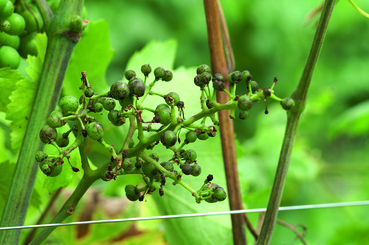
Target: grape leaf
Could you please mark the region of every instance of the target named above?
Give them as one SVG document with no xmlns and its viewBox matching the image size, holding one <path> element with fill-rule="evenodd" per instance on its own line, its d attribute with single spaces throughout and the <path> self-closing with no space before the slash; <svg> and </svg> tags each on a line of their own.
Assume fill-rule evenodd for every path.
<svg viewBox="0 0 369 245">
<path fill-rule="evenodd" d="M 16 82 L 22 79 L 22 77 L 18 72 L 17 70 L 11 69 L 7 67 L 0 69 L 0 98 L 0 111 L 6 112 L 7 108 L 7 106 L 10 102 L 9 98 L 12 92 L 15 88 L 16 86 Z"/>
<path fill-rule="evenodd" d="M 9 98 L 10 102 L 7 107 L 7 112 L 6 119 L 11 121 L 11 144 L 13 149 L 19 149 L 21 145 L 24 134 L 28 123 L 28 119 L 31 112 L 33 103 L 37 89 L 38 82 L 41 71 L 47 43 L 46 34 L 38 34 L 36 37 L 36 42 L 38 53 L 38 57 L 28 56 L 27 63 L 29 64 L 26 70 L 29 77 L 25 77 L 20 79 L 16 82 L 15 89 L 11 94 Z"/>
<path fill-rule="evenodd" d="M 15 164 L 8 162 L 3 162 L 1 163 L 0 164 L 0 170 L 1 168 L 0 175 L 0 209 L 2 213 L 5 203 L 5 202 L 7 199 L 8 192 L 11 182 Z M 1 216 L 1 212 L 0 214 Z"/>
<path fill-rule="evenodd" d="M 63 91 L 66 94 L 75 96 L 79 98 L 81 94 L 79 88 L 81 84 L 80 79 L 82 71 L 85 71 L 92 86 L 96 93 L 106 92 L 108 85 L 105 77 L 107 68 L 113 56 L 114 52 L 111 46 L 109 35 L 109 31 L 107 23 L 102 20 L 95 22 L 90 22 L 83 34 L 81 39 L 76 45 L 66 72 L 64 80 Z"/>
</svg>

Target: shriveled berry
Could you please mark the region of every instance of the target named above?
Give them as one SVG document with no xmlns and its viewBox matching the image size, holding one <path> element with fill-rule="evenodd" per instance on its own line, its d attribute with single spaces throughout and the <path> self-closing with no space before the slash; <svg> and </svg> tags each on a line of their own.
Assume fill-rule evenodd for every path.
<svg viewBox="0 0 369 245">
<path fill-rule="evenodd" d="M 136 75 L 135 71 L 131 70 L 127 70 L 124 75 L 125 75 L 125 77 L 128 81 L 136 77 Z"/>
<path fill-rule="evenodd" d="M 73 96 L 65 96 L 60 100 L 59 104 L 62 112 L 65 116 L 74 114 L 77 110 L 79 105 L 77 98 Z"/>
<path fill-rule="evenodd" d="M 209 66 L 205 64 L 201 64 L 203 65 L 198 66 L 196 71 L 198 75 L 202 74 L 202 73 L 206 72 L 210 73 L 211 71 Z"/>
<path fill-rule="evenodd" d="M 86 129 L 88 136 L 95 140 L 99 140 L 103 137 L 104 133 L 104 129 L 102 125 L 98 122 L 95 121 L 95 122 L 88 123 L 86 126 Z"/>
<path fill-rule="evenodd" d="M 110 91 L 110 95 L 115 99 L 120 100 L 128 97 L 129 95 L 130 90 L 129 89 L 127 83 L 126 83 L 122 81 L 117 81 L 111 85 Z"/>
<path fill-rule="evenodd" d="M 238 107 L 239 109 L 244 111 L 249 110 L 252 106 L 252 102 L 251 98 L 247 95 L 243 95 L 239 97 L 238 102 Z"/>
<path fill-rule="evenodd" d="M 287 98 L 282 99 L 280 103 L 283 109 L 288 110 L 292 109 L 291 108 L 295 106 L 295 102 L 294 101 L 292 98 L 287 97 Z"/>
<path fill-rule="evenodd" d="M 162 162 L 161 165 L 163 167 L 167 170 L 171 172 L 175 171 L 174 170 L 174 167 L 172 163 L 168 161 L 164 162 Z"/>
<path fill-rule="evenodd" d="M 116 103 L 114 99 L 112 98 L 105 98 L 105 100 L 103 102 L 103 106 L 105 110 L 110 111 L 114 109 L 116 105 Z"/>
<path fill-rule="evenodd" d="M 55 129 L 50 127 L 46 125 L 40 131 L 40 135 L 39 133 L 40 138 L 43 143 L 48 144 L 55 140 L 57 136 L 57 133 Z"/>
<path fill-rule="evenodd" d="M 158 80 L 163 78 L 165 74 L 165 70 L 161 67 L 157 67 L 156 69 L 155 67 L 154 73 L 155 79 Z"/>
<path fill-rule="evenodd" d="M 145 75 L 143 76 L 148 76 L 150 74 L 152 70 L 150 65 L 149 64 L 145 64 L 141 66 L 141 72 Z"/>
<path fill-rule="evenodd" d="M 188 164 L 183 164 L 181 167 L 182 172 L 186 175 L 190 175 L 191 174 L 193 167 L 192 169 L 192 165 Z"/>
<path fill-rule="evenodd" d="M 162 80 L 167 82 L 171 81 L 173 77 L 173 73 L 171 71 L 167 70 L 165 70 L 165 72 L 162 78 Z"/>
<path fill-rule="evenodd" d="M 35 156 L 35 159 L 37 162 L 41 162 L 45 160 L 48 156 L 45 152 L 41 151 L 38 151 Z"/>
<path fill-rule="evenodd" d="M 199 176 L 201 173 L 201 168 L 198 164 L 194 164 L 192 167 L 192 170 L 191 175 L 195 176 Z"/>
<path fill-rule="evenodd" d="M 84 92 L 85 96 L 88 97 L 92 97 L 93 96 L 95 92 L 94 91 L 91 87 L 88 87 Z"/>
<path fill-rule="evenodd" d="M 169 92 L 171 93 L 166 94 L 164 97 L 165 100 L 168 105 L 175 105 L 180 101 L 180 97 L 179 97 L 178 93 L 174 92 Z"/>
<path fill-rule="evenodd" d="M 58 128 L 64 125 L 64 121 L 61 119 L 63 116 L 61 112 L 57 111 L 52 111 L 47 120 L 47 124 L 52 128 Z"/>
<path fill-rule="evenodd" d="M 145 86 L 144 82 L 138 79 L 134 79 L 136 80 L 131 81 L 128 86 L 129 86 L 129 90 L 131 94 L 136 95 L 138 97 L 140 97 L 144 95 L 145 91 Z"/>
<path fill-rule="evenodd" d="M 172 147 L 171 146 L 175 145 L 175 144 L 177 140 L 176 134 L 172 131 L 170 130 L 168 130 L 164 132 L 161 137 L 161 142 L 164 146 L 168 147 Z"/>
<path fill-rule="evenodd" d="M 186 141 L 190 143 L 195 142 L 197 138 L 197 135 L 195 131 L 189 131 L 187 132 L 185 138 L 186 136 Z"/>
</svg>

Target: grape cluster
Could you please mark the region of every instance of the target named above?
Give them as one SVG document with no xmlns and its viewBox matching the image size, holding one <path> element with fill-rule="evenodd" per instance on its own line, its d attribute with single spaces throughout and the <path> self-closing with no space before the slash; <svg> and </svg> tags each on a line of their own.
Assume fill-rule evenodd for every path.
<svg viewBox="0 0 369 245">
<path fill-rule="evenodd" d="M 21 57 L 25 58 L 29 55 L 37 55 L 35 39 L 37 32 L 42 32 L 44 29 L 44 23 L 38 8 L 29 0 L 16 1 L 14 0 L 0 0 L 0 67 L 9 67 L 16 69 L 20 63 Z M 60 0 L 50 0 L 49 2 L 51 9 L 56 10 Z"/>
<path fill-rule="evenodd" d="M 60 99 L 59 110 L 52 111 L 47 120 L 47 124 L 40 130 L 40 138 L 43 143 L 53 145 L 58 151 L 59 155 L 49 155 L 44 152 L 37 153 L 36 157 L 42 172 L 51 177 L 58 175 L 66 158 L 74 171 L 79 171 L 69 161 L 69 154 L 83 143 L 87 138 L 101 144 L 110 154 L 110 160 L 97 170 L 101 179 L 105 181 L 109 181 L 128 174 L 134 174 L 142 176 L 142 185 L 127 185 L 125 189 L 127 198 L 132 201 L 143 200 L 146 195 L 158 190 L 160 196 L 164 195 L 164 188 L 169 178 L 173 185 L 181 185 L 191 193 L 197 202 L 203 201 L 210 202 L 223 201 L 227 195 L 223 188 L 212 182 L 214 176 L 208 175 L 202 186 L 196 192 L 184 182 L 183 177 L 189 175 L 196 177 L 201 175 L 202 169 L 195 150 L 187 147 L 192 143 L 198 140 L 206 140 L 210 137 L 216 137 L 218 121 L 215 114 L 222 110 L 231 110 L 231 116 L 238 109 L 240 119 L 246 118 L 249 110 L 255 102 L 265 101 L 269 98 L 279 101 L 284 109 L 289 109 L 294 106 L 294 102 L 291 98 L 281 99 L 274 94 L 275 79 L 271 88 L 259 89 L 257 83 L 251 80 L 251 74 L 247 71 L 242 72 L 234 71 L 228 75 L 230 90 L 226 89 L 224 77 L 220 74 L 212 75 L 210 69 L 207 65 L 199 66 L 194 81 L 195 85 L 200 87 L 201 93 L 200 99 L 202 111 L 188 118 L 184 116 L 184 103 L 177 92 L 170 92 L 164 95 L 153 90 L 157 82 L 170 82 L 173 78 L 173 72 L 157 66 L 153 71 L 149 64 L 145 64 L 141 68 L 142 77 L 132 70 L 125 71 L 125 79 L 114 82 L 107 93 L 96 94 L 88 79 L 86 74 L 82 71 L 82 96 L 78 99 L 72 96 L 65 96 Z M 111 124 L 118 127 L 129 122 L 129 130 L 120 147 L 110 144 L 104 140 L 104 127 L 95 116 L 96 113 L 104 115 Z M 167 149 L 173 153 L 169 159 L 160 159 L 157 153 L 150 151 L 160 144 Z M 152 107 L 146 107 L 142 104 L 149 96 L 160 96 L 164 102 Z M 229 94 L 229 102 L 220 105 L 216 100 L 216 91 L 223 91 Z M 236 96 L 236 85 L 244 81 L 249 89 L 246 93 Z M 69 136 L 72 131 L 75 136 L 75 142 L 69 142 Z M 143 114 L 151 115 L 150 121 L 143 121 Z M 211 118 L 212 126 L 206 123 L 207 118 Z M 63 127 L 68 122 L 69 128 Z M 147 82 L 151 76 L 152 82 Z"/>
</svg>

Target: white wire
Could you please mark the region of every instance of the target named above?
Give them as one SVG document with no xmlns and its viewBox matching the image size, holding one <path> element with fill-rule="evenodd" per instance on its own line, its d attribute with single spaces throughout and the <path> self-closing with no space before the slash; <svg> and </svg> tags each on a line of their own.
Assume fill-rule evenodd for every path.
<svg viewBox="0 0 369 245">
<path fill-rule="evenodd" d="M 51 227 L 68 226 L 90 224 L 95 224 L 112 223 L 123 222 L 142 221 L 164 219 L 182 218 L 191 217 L 209 216 L 220 215 L 234 214 L 251 213 L 256 213 L 265 212 L 267 208 L 260 208 L 256 209 L 237 210 L 214 212 L 198 213 L 182 214 L 174 215 L 156 216 L 146 217 L 128 218 L 120 219 L 100 220 L 84 221 L 64 223 L 44 224 L 34 225 L 16 226 L 4 227 L 0 227 L 0 230 L 16 230 L 21 229 L 40 228 Z M 318 204 L 304 205 L 290 206 L 280 207 L 278 211 L 306 210 L 309 209 L 332 208 L 340 207 L 357 206 L 369 206 L 369 200 L 365 201 L 358 201 L 350 202 L 334 203 Z"/>
</svg>

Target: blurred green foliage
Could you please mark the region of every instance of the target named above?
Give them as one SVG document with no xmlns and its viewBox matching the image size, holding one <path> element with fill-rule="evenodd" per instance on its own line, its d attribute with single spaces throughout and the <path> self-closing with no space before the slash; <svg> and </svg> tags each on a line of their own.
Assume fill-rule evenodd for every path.
<svg viewBox="0 0 369 245">
<path fill-rule="evenodd" d="M 337 3 L 328 29 L 328 33 L 313 78 L 305 111 L 302 115 L 282 202 L 282 206 L 305 204 L 362 200 L 369 200 L 369 136 L 369 22 L 357 13 L 346 0 Z M 180 82 L 180 89 L 188 101 L 193 97 L 193 83 L 191 77 L 197 64 L 210 63 L 204 13 L 202 1 L 194 0 L 87 0 L 86 5 L 88 18 L 93 22 L 85 34 L 86 46 L 75 49 L 80 53 L 73 56 L 66 78 L 65 93 L 78 93 L 77 83 L 80 69 L 91 71 L 90 76 L 102 91 L 109 84 L 123 76 L 124 69 L 138 64 L 128 62 L 131 56 L 152 40 L 165 41 L 168 48 L 158 62 L 173 67 Z M 241 70 L 248 69 L 262 87 L 270 86 L 274 76 L 278 78 L 277 93 L 289 97 L 298 82 L 311 44 L 318 15 L 307 21 L 309 14 L 320 5 L 321 1 L 303 1 L 281 0 L 247 1 L 223 0 L 222 3 L 230 34 L 236 61 L 236 68 Z M 263 115 L 265 105 L 261 104 L 253 108 L 247 121 L 235 121 L 238 144 L 239 168 L 243 199 L 246 208 L 261 208 L 267 204 L 284 131 L 285 114 L 277 104 L 268 104 L 269 114 Z M 184 221 L 138 223 L 138 229 L 144 232 L 129 238 L 121 239 L 128 225 L 95 225 L 83 240 L 78 240 L 78 244 L 111 244 L 114 237 L 121 237 L 115 242 L 125 244 L 163 244 L 168 241 L 172 244 L 186 244 L 186 239 L 193 244 L 211 244 L 211 238 L 202 238 L 190 228 L 197 224 L 204 227 L 208 221 L 209 228 L 219 235 L 216 239 L 230 240 L 230 226 L 226 216 L 218 219 L 194 218 Z M 279 218 L 293 224 L 300 224 L 307 228 L 306 237 L 308 244 L 367 244 L 369 224 L 368 207 L 349 207 L 333 209 L 281 212 Z M 151 199 L 139 206 L 126 204 L 119 217 L 124 217 L 190 212 L 193 206 L 196 211 L 201 211 L 195 203 L 187 202 L 180 193 L 169 190 L 167 195 L 155 202 Z M 27 222 L 35 223 L 39 214 L 47 204 L 48 194 L 56 185 L 41 178 L 37 181 Z M 217 139 L 209 143 L 219 152 L 214 156 L 206 143 L 197 145 L 207 169 L 215 169 L 224 183 L 223 167 L 219 165 L 221 161 Z M 130 178 L 107 184 L 99 183 L 95 186 L 107 198 L 124 196 L 123 186 L 138 180 Z M 301 244 L 292 231 L 277 224 L 271 244 Z M 49 244 L 72 244 L 76 236 L 74 227 L 57 229 L 49 240 Z M 108 129 L 107 134 L 113 142 L 125 131 Z M 92 218 L 99 219 L 112 218 L 99 207 Z M 2 135 L 7 135 L 9 122 L 1 117 L 0 123 Z M 105 154 L 92 145 L 91 152 L 98 159 L 104 159 Z M 2 174 L 0 188 L 5 188 L 9 178 L 9 174 Z M 74 185 L 78 178 L 64 180 L 58 186 Z M 355 0 L 364 9 L 369 10 L 369 1 Z M 258 214 L 251 214 L 250 219 L 256 226 Z M 98 52 L 99 56 L 84 56 L 89 52 Z M 227 208 L 227 204 L 214 208 L 219 211 Z M 174 62 L 173 45 L 178 46 Z M 178 85 L 173 84 L 162 90 L 173 89 Z M 80 205 L 79 210 L 87 206 L 86 201 Z M 102 75 L 107 67 L 106 82 Z M 95 48 L 90 50 L 88 46 L 95 42 Z M 11 150 L 9 146 L 4 153 L 10 155 Z M 105 19 L 108 24 L 94 21 Z M 188 103 L 190 111 L 191 106 L 198 101 Z M 239 87 L 240 94 L 246 88 Z M 110 48 L 109 37 L 114 54 Z M 217 161 L 218 167 L 212 166 Z"/>
</svg>

